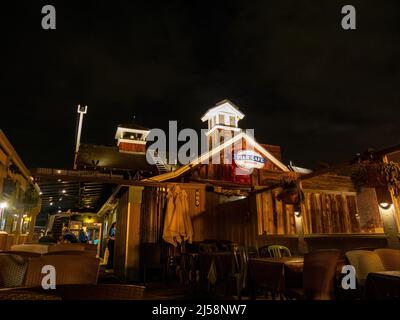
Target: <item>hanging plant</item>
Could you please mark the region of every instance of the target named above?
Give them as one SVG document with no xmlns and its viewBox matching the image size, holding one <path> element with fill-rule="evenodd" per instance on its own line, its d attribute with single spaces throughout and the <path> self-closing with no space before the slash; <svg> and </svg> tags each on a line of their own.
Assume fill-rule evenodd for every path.
<svg viewBox="0 0 400 320">
<path fill-rule="evenodd" d="M 400 196 L 400 164 L 392 161 L 391 161 L 387 163 L 381 163 L 379 170 L 380 174 L 384 176 L 387 184 L 388 185 L 392 188 L 396 197 Z"/>
<path fill-rule="evenodd" d="M 385 163 L 381 161 L 373 160 L 368 161 L 359 163 L 357 169 L 352 173 L 351 178 L 354 185 L 357 191 L 360 192 L 362 187 L 370 187 L 379 188 L 384 187 L 389 185 L 394 191 L 396 197 L 400 195 L 400 166 L 398 163 L 394 162 Z"/>
<path fill-rule="evenodd" d="M 280 186 L 283 190 L 278 194 L 277 199 L 280 201 L 282 201 L 287 204 L 297 204 L 303 200 L 303 194 L 300 189 L 298 184 L 297 181 L 289 177 L 284 177 L 281 181 Z"/>
</svg>

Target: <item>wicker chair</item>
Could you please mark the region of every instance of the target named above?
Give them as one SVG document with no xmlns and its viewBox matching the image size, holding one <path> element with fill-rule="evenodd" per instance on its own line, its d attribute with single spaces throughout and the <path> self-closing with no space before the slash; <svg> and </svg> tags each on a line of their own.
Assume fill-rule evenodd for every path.
<svg viewBox="0 0 400 320">
<path fill-rule="evenodd" d="M 56 285 L 71 284 L 97 284 L 100 260 L 86 255 L 45 255 L 39 258 L 32 259 L 29 261 L 25 279 L 24 280 L 24 286 L 31 287 L 36 287 L 41 286 L 41 282 L 43 277 L 42 271 L 42 267 L 46 265 L 51 265 L 55 267 L 56 271 Z"/>
<path fill-rule="evenodd" d="M 384 248 L 380 249 L 376 249 L 374 252 L 378 254 L 381 260 L 386 271 L 389 271 L 400 270 L 400 250 Z"/>
<path fill-rule="evenodd" d="M 18 287 L 22 285 L 27 268 L 28 264 L 28 259 L 19 255 L 16 255 L 8 253 L 0 253 L 0 288 L 5 288 Z"/>
</svg>

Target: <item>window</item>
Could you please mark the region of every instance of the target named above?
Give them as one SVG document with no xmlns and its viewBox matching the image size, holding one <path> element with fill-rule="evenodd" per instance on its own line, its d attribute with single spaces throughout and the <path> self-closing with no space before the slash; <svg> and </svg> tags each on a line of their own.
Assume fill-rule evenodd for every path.
<svg viewBox="0 0 400 320">
<path fill-rule="evenodd" d="M 230 126 L 235 126 L 235 117 L 234 116 L 230 116 Z"/>
<path fill-rule="evenodd" d="M 225 122 L 225 116 L 222 114 L 220 114 L 219 117 L 219 124 L 223 124 L 224 126 Z"/>
<path fill-rule="evenodd" d="M 383 227 L 376 199 L 375 190 L 372 188 L 363 188 L 362 192 L 358 193 L 340 193 L 318 192 L 305 192 L 305 203 L 306 211 L 304 214 L 304 234 L 336 234 L 345 233 L 349 234 L 354 233 L 383 233 Z"/>
</svg>

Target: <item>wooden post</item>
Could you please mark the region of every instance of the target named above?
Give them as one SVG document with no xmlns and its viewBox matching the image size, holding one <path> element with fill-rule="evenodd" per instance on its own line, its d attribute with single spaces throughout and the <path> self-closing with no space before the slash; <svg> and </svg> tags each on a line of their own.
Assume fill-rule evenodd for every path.
<svg viewBox="0 0 400 320">
<path fill-rule="evenodd" d="M 400 240 L 398 234 L 399 230 L 399 220 L 398 222 L 400 211 L 393 189 L 388 185 L 388 189 L 391 195 L 393 205 L 388 209 L 383 209 L 379 207 L 383 221 L 384 227 L 384 231 L 387 237 L 388 245 L 391 248 L 396 248 L 400 249 Z M 388 159 L 386 155 L 382 158 L 384 163 L 388 163 Z"/>
<path fill-rule="evenodd" d="M 143 187 L 129 187 L 128 202 L 128 210 L 126 220 L 126 228 L 125 251 L 125 280 L 139 280 L 140 274 L 140 232 L 142 195 Z"/>
<path fill-rule="evenodd" d="M 306 211 L 306 204 L 305 206 L 306 199 L 304 199 L 304 200 L 300 205 L 300 216 L 295 216 L 296 230 L 296 232 L 298 236 L 298 248 L 299 254 L 303 254 L 307 252 L 308 251 L 307 244 L 305 241 L 304 236 L 304 230 L 307 228 L 304 228 L 304 215 L 307 214 Z M 301 181 L 299 184 L 299 188 L 301 192 L 303 192 L 302 183 Z"/>
</svg>

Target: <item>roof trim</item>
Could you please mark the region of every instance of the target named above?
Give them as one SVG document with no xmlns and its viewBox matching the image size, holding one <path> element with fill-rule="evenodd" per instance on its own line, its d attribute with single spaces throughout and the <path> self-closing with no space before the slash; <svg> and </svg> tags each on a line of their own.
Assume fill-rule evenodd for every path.
<svg viewBox="0 0 400 320">
<path fill-rule="evenodd" d="M 227 104 L 230 106 L 240 119 L 243 119 L 245 115 L 241 112 L 237 106 L 229 100 L 227 99 L 225 99 L 217 103 L 216 104 L 214 107 L 208 109 L 205 114 L 201 117 L 201 119 L 204 123 L 207 119 L 207 115 L 211 112 L 217 109 L 222 107 Z"/>
<path fill-rule="evenodd" d="M 203 163 L 207 159 L 218 153 L 243 138 L 256 149 L 283 171 L 287 172 L 290 171 L 287 166 L 286 166 L 263 147 L 259 144 L 251 137 L 242 131 L 241 133 L 235 136 L 221 145 L 217 147 L 212 150 L 205 153 L 192 161 L 188 164 L 183 166 L 172 172 L 168 172 L 157 176 L 152 177 L 148 179 L 144 179 L 144 181 L 156 181 L 161 182 L 173 179 L 179 177 L 191 169 Z"/>
</svg>

